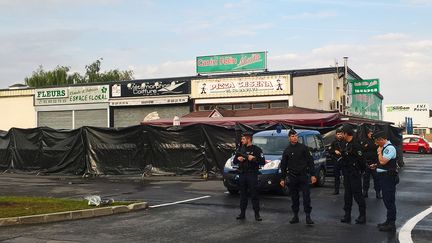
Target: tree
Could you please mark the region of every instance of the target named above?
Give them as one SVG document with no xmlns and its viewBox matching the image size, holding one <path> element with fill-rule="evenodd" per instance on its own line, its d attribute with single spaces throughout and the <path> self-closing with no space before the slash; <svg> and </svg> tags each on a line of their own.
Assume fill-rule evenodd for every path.
<svg viewBox="0 0 432 243">
<path fill-rule="evenodd" d="M 86 83 L 107 82 L 133 80 L 133 71 L 131 70 L 121 71 L 117 69 L 109 70 L 105 72 L 101 72 L 101 63 L 102 57 L 89 65 L 85 65 L 86 73 L 82 75 L 76 72 L 70 74 L 70 67 L 64 66 L 58 66 L 53 70 L 49 71 L 45 71 L 41 64 L 37 70 L 33 72 L 31 76 L 25 78 L 25 83 L 30 87 L 39 88 L 37 87 L 53 86 L 73 84 L 80 83 Z"/>
</svg>

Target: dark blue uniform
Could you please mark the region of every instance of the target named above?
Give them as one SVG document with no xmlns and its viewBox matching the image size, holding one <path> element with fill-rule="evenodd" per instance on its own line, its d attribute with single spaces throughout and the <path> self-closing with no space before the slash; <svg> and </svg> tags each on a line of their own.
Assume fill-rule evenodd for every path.
<svg viewBox="0 0 432 243">
<path fill-rule="evenodd" d="M 367 139 L 363 141 L 362 141 L 361 145 L 363 149 L 363 156 L 365 161 L 367 165 L 376 164 L 378 163 L 377 148 L 378 148 L 373 139 Z M 380 199 L 381 197 L 381 190 L 376 171 L 375 169 L 371 169 L 367 167 L 363 176 L 363 195 L 364 197 L 368 197 L 368 193 L 370 185 L 370 178 L 372 175 L 374 186 L 374 188 L 376 192 L 376 197 Z"/>
<path fill-rule="evenodd" d="M 249 190 L 254 211 L 256 216 L 259 216 L 259 212 L 260 208 L 257 188 L 258 186 L 258 176 L 259 166 L 265 164 L 265 159 L 262 150 L 258 146 L 252 145 L 248 146 L 242 145 L 238 150 L 234 158 L 233 163 L 239 165 L 239 175 L 240 197 L 241 197 L 240 202 L 241 215 L 244 217 L 248 202 L 248 192 Z M 255 157 L 255 159 L 251 161 L 247 160 L 247 155 L 251 155 Z M 238 157 L 243 157 L 246 159 L 242 162 L 238 161 Z"/>
<path fill-rule="evenodd" d="M 353 197 L 358 205 L 359 209 L 359 218 L 355 221 L 358 223 L 364 223 L 366 215 L 366 204 L 362 194 L 362 190 L 361 175 L 364 170 L 366 166 L 363 159 L 362 155 L 362 149 L 359 143 L 354 139 L 346 143 L 341 162 L 342 162 L 342 169 L 344 177 L 344 206 L 343 208 L 345 212 L 344 218 L 341 221 L 345 223 L 351 222 L 351 212 L 353 201 Z"/>
<path fill-rule="evenodd" d="M 382 150 L 382 156 L 389 160 L 385 165 L 378 164 L 377 172 L 383 196 L 383 201 L 387 210 L 387 214 L 386 221 L 380 225 L 380 230 L 386 231 L 395 230 L 396 212 L 395 198 L 396 190 L 396 185 L 398 184 L 399 180 L 397 169 L 397 152 L 395 147 L 388 141 L 384 146 Z"/>
<path fill-rule="evenodd" d="M 281 167 L 282 179 L 286 179 L 287 174 L 289 179 L 289 189 L 291 194 L 292 200 L 292 210 L 296 216 L 299 211 L 299 193 L 301 190 L 303 197 L 303 201 L 304 211 L 307 215 L 311 213 L 312 208 L 311 205 L 309 184 L 310 182 L 310 175 L 314 175 L 314 160 L 309 150 L 305 145 L 300 143 L 292 144 L 290 143 L 288 147 L 284 151 L 282 157 L 281 163 Z"/>
<path fill-rule="evenodd" d="M 344 146 L 346 142 L 336 139 L 336 140 L 332 142 L 329 148 L 329 153 L 331 156 L 334 167 L 334 176 L 335 180 L 334 189 L 335 189 L 334 194 L 339 194 L 340 185 L 340 181 L 342 166 L 341 164 L 342 153 L 344 150 Z M 337 149 L 341 154 L 337 155 L 335 152 Z"/>
</svg>

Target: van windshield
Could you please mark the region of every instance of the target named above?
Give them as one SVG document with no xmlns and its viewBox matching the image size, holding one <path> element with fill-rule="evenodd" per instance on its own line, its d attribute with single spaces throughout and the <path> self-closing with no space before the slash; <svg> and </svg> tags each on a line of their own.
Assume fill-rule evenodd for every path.
<svg viewBox="0 0 432 243">
<path fill-rule="evenodd" d="M 254 144 L 261 148 L 264 154 L 267 155 L 282 155 L 289 142 L 287 137 L 254 137 L 253 140 L 253 144 Z"/>
</svg>

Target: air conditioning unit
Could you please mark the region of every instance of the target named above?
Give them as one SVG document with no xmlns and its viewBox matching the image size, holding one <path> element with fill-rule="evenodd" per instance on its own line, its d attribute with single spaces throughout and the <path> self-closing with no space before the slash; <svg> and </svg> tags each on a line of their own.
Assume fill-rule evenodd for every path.
<svg viewBox="0 0 432 243">
<path fill-rule="evenodd" d="M 338 108 L 336 100 L 331 100 L 330 103 L 330 110 L 337 110 Z"/>
</svg>

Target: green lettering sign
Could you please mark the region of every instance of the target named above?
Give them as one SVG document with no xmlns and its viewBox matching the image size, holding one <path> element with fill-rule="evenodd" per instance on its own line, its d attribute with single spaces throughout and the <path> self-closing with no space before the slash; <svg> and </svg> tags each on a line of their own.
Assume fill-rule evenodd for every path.
<svg viewBox="0 0 432 243">
<path fill-rule="evenodd" d="M 358 94 L 379 93 L 380 92 L 379 83 L 379 79 L 369 79 L 367 80 L 350 80 L 350 81 L 352 84 L 352 93 L 353 95 Z"/>
<path fill-rule="evenodd" d="M 247 53 L 231 54 L 223 55 L 205 56 L 201 56 L 196 58 L 196 69 L 197 73 L 206 73 L 229 72 L 251 71 L 256 70 L 262 70 L 266 69 L 267 62 L 266 57 L 266 52 L 255 52 L 251 53 Z"/>
</svg>

